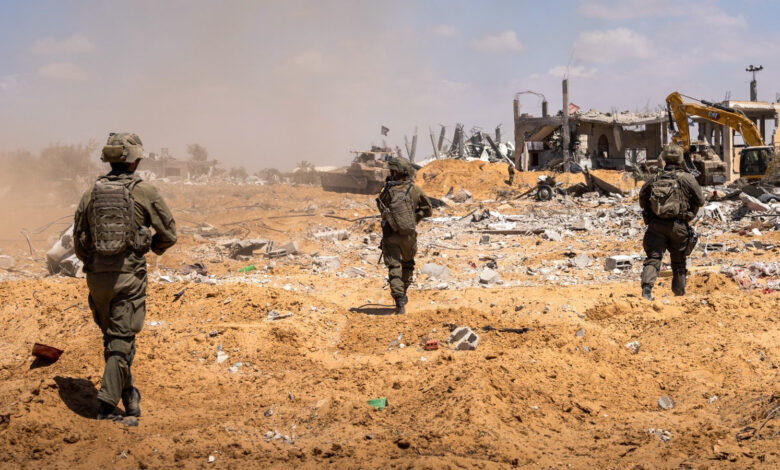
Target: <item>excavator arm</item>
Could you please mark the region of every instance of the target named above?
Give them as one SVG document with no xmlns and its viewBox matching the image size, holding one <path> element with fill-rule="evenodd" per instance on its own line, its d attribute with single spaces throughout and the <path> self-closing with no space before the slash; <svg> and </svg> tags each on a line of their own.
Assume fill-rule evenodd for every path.
<svg viewBox="0 0 780 470">
<path fill-rule="evenodd" d="M 671 126 L 676 124 L 677 130 L 672 140 L 683 147 L 687 151 L 690 147 L 690 132 L 688 124 L 688 116 L 697 116 L 709 121 L 727 126 L 737 131 L 743 138 L 747 147 L 764 146 L 760 133 L 750 119 L 732 109 L 702 100 L 702 104 L 684 102 L 679 92 L 673 92 L 666 99 Z"/>
</svg>

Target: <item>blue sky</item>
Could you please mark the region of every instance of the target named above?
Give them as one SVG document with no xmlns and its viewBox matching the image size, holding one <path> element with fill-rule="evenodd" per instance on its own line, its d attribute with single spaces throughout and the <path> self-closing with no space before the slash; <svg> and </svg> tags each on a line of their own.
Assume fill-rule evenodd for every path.
<svg viewBox="0 0 780 470">
<path fill-rule="evenodd" d="M 388 143 L 402 146 L 403 136 L 419 126 L 423 151 L 428 153 L 427 128 L 458 123 L 490 129 L 501 123 L 506 139 L 512 136 L 512 98 L 517 91 L 532 90 L 545 94 L 553 111 L 560 108 L 560 77 L 569 74 L 572 101 L 583 108 L 630 110 L 655 109 L 671 90 L 718 101 L 730 90 L 733 99 L 747 99 L 750 76 L 743 70 L 749 63 L 765 65 L 759 76 L 759 98 L 773 101 L 780 88 L 780 32 L 775 24 L 780 15 L 780 2 L 767 0 L 727 1 L 708 0 L 458 1 L 326 1 L 22 1 L 0 0 L 0 149 L 40 148 L 52 142 L 75 143 L 104 139 L 109 131 L 129 130 L 140 134 L 150 152 L 166 146 L 181 157 L 188 143 L 200 142 L 228 166 L 242 164 L 253 170 L 268 166 L 287 168 L 304 159 L 320 164 L 343 164 L 349 152 L 381 141 L 379 125 L 391 128 Z M 529 95 L 522 100 L 523 111 L 539 113 L 539 100 Z"/>
</svg>

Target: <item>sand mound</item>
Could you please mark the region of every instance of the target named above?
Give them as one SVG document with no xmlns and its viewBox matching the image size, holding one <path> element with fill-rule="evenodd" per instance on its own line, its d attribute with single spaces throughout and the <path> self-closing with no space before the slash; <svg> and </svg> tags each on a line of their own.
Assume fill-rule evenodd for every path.
<svg viewBox="0 0 780 470">
<path fill-rule="evenodd" d="M 435 197 L 442 197 L 452 188 L 456 191 L 462 188 L 470 191 L 476 199 L 486 199 L 495 197 L 498 191 L 509 188 L 506 182 L 508 178 L 508 165 L 504 163 L 491 163 L 480 161 L 468 161 L 447 159 L 432 162 L 421 169 L 416 176 L 416 183 L 429 195 Z M 584 174 L 556 174 L 552 172 L 516 172 L 513 187 L 524 189 L 535 186 L 539 177 L 545 175 L 554 175 L 557 181 L 562 183 L 564 187 L 585 181 Z M 593 170 L 591 174 L 619 188 L 624 191 L 628 191 L 635 187 L 635 182 L 629 174 L 612 170 Z"/>
</svg>

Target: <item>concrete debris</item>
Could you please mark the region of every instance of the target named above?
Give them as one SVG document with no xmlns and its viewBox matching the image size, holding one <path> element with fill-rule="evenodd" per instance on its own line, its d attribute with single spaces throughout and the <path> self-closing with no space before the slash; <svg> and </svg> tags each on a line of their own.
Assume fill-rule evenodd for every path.
<svg viewBox="0 0 780 470">
<path fill-rule="evenodd" d="M 610 271 L 616 269 L 623 270 L 631 268 L 632 261 L 632 257 L 624 255 L 617 255 L 608 257 L 605 261 L 605 270 Z"/>
<path fill-rule="evenodd" d="M 639 352 L 640 348 L 640 344 L 638 341 L 634 340 L 625 344 L 625 346 L 632 354 L 636 354 Z"/>
<path fill-rule="evenodd" d="M 313 264 L 321 271 L 330 271 L 339 269 L 341 267 L 340 256 L 318 256 L 313 259 Z"/>
<path fill-rule="evenodd" d="M 674 404 L 672 400 L 669 396 L 664 395 L 658 398 L 658 406 L 663 410 L 669 410 L 673 408 Z"/>
<path fill-rule="evenodd" d="M 474 350 L 477 348 L 479 339 L 478 335 L 472 331 L 469 327 L 459 327 L 452 332 L 447 340 L 454 350 Z"/>
<path fill-rule="evenodd" d="M 658 437 L 658 439 L 662 441 L 663 442 L 667 442 L 672 439 L 671 438 L 671 433 L 668 431 L 660 429 L 652 428 L 648 429 L 648 434 Z"/>
<path fill-rule="evenodd" d="M 313 238 L 320 241 L 333 241 L 333 242 L 346 240 L 349 238 L 350 232 L 347 230 L 329 230 L 327 231 L 317 232 L 313 234 Z"/>
<path fill-rule="evenodd" d="M 46 254 L 47 268 L 50 274 L 60 274 L 72 277 L 84 277 L 83 270 L 83 264 L 75 255 L 73 243 L 73 227 L 72 225 L 62 233 L 57 241 Z"/>
<path fill-rule="evenodd" d="M 744 193 L 740 193 L 739 198 L 742 202 L 745 207 L 752 211 L 761 212 L 766 212 L 771 210 L 769 205 L 761 202 L 757 199 L 749 195 Z"/>
<path fill-rule="evenodd" d="M 501 278 L 499 273 L 491 268 L 485 267 L 481 272 L 479 276 L 479 284 L 489 285 L 501 282 Z"/>
<path fill-rule="evenodd" d="M 448 198 L 455 203 L 464 203 L 472 200 L 472 195 L 467 189 L 461 189 L 456 193 Z"/>
<path fill-rule="evenodd" d="M 14 268 L 16 264 L 15 260 L 12 256 L 6 255 L 0 255 L 0 269 L 9 270 L 13 269 Z"/>
<path fill-rule="evenodd" d="M 479 244 L 484 245 L 489 245 L 490 243 L 490 235 L 488 234 L 482 234 L 479 241 Z"/>
<path fill-rule="evenodd" d="M 271 243 L 269 240 L 259 239 L 249 239 L 245 240 L 233 239 L 222 242 L 220 246 L 227 250 L 229 258 L 238 259 L 242 256 L 250 257 L 254 255 L 254 251 L 267 246 Z"/>
<path fill-rule="evenodd" d="M 572 261 L 573 265 L 581 269 L 587 268 L 591 263 L 591 258 L 585 253 L 581 253 L 573 258 Z"/>
<path fill-rule="evenodd" d="M 297 242 L 293 241 L 279 247 L 278 248 L 273 245 L 270 246 L 265 255 L 270 258 L 275 258 L 298 254 L 299 250 Z"/>
<path fill-rule="evenodd" d="M 709 218 L 715 219 L 721 222 L 725 221 L 725 218 L 721 210 L 721 203 L 714 202 L 709 204 L 702 207 L 703 215 Z"/>
<path fill-rule="evenodd" d="M 422 266 L 420 272 L 426 275 L 433 279 L 445 281 L 450 278 L 450 270 L 448 267 L 440 265 L 433 263 L 427 263 Z"/>
<path fill-rule="evenodd" d="M 283 314 L 275 310 L 268 310 L 266 320 L 273 321 L 288 318 L 293 316 L 293 313 L 289 312 Z"/>
<path fill-rule="evenodd" d="M 558 232 L 550 229 L 548 229 L 543 232 L 543 237 L 551 241 L 559 242 L 563 239 L 562 235 Z"/>
<path fill-rule="evenodd" d="M 575 337 L 584 337 L 586 333 L 587 332 L 583 329 L 579 329 L 579 330 L 575 332 Z"/>
</svg>

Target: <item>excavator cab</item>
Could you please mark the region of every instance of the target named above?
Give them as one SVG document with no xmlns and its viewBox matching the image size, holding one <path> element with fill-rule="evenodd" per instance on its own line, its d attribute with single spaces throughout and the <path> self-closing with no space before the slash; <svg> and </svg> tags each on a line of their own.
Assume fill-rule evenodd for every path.
<svg viewBox="0 0 780 470">
<path fill-rule="evenodd" d="M 766 173 L 771 161 L 774 157 L 774 152 L 772 147 L 764 146 L 759 147 L 745 147 L 740 153 L 740 176 L 749 180 L 762 178 Z"/>
</svg>

